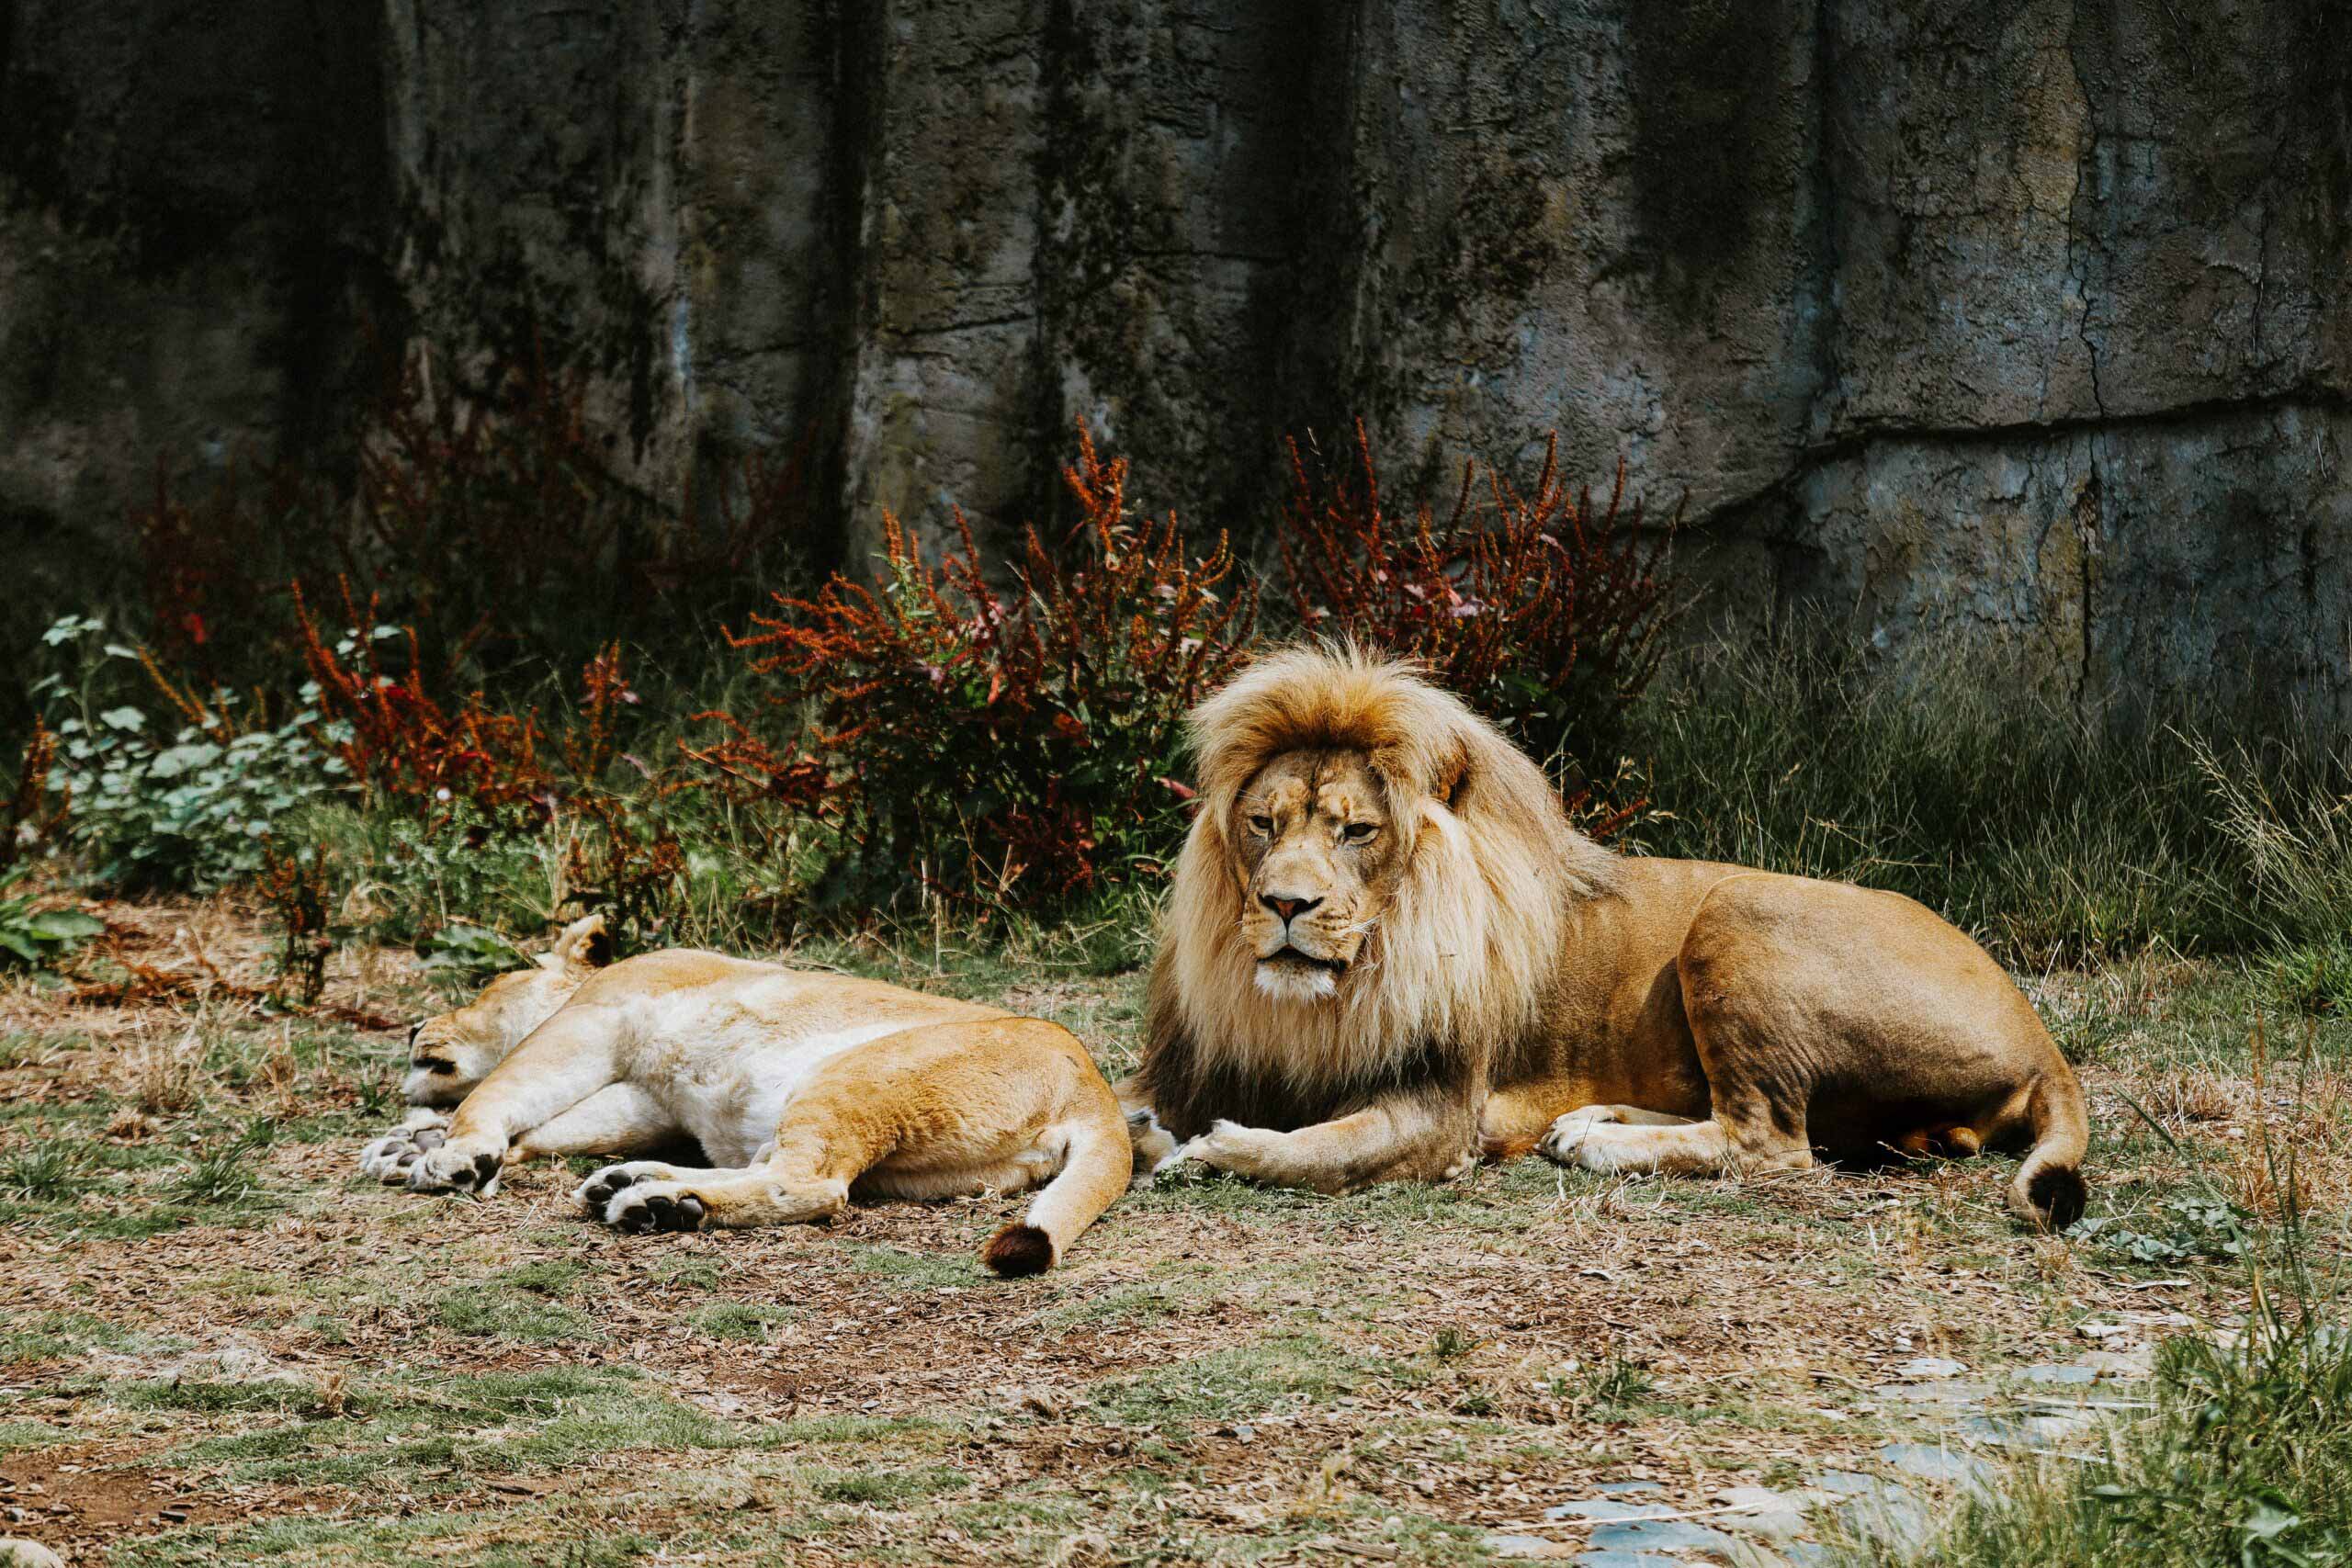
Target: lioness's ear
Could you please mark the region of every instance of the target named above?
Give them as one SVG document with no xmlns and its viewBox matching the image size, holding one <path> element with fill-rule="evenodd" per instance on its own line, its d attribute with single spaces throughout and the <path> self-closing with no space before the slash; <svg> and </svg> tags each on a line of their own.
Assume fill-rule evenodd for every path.
<svg viewBox="0 0 2352 1568">
<path fill-rule="evenodd" d="M 594 914 L 573 922 L 560 936 L 549 955 L 561 966 L 589 969 L 600 968 L 611 964 L 614 954 L 613 942 L 601 914 Z"/>
</svg>

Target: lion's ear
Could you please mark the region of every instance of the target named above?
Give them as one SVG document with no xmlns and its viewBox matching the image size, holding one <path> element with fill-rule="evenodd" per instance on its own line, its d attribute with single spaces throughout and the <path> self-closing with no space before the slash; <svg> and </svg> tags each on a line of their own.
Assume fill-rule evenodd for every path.
<svg viewBox="0 0 2352 1568">
<path fill-rule="evenodd" d="M 593 914 L 574 922 L 566 928 L 556 942 L 550 955 L 564 968 L 600 969 L 613 962 L 614 945 L 602 914 Z"/>
<path fill-rule="evenodd" d="M 1451 735 L 1432 739 L 1417 735 L 1372 748 L 1366 755 L 1370 768 L 1406 801 L 1426 795 L 1452 810 L 1471 768 L 1469 746 Z"/>
<path fill-rule="evenodd" d="M 1450 811 L 1455 808 L 1471 770 L 1469 747 L 1457 742 L 1447 748 L 1442 758 L 1430 791 L 1433 797 Z"/>
</svg>

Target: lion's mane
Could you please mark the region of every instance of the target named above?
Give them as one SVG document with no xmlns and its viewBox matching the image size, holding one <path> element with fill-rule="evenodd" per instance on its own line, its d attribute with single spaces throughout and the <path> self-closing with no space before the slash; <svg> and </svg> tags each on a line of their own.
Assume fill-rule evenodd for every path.
<svg viewBox="0 0 2352 1568">
<path fill-rule="evenodd" d="M 1171 1134 L 1192 1137 L 1219 1116 L 1259 1126 L 1296 1126 L 1342 1114 L 1375 1092 L 1476 1073 L 1481 1079 L 1535 1032 L 1554 988 L 1571 901 L 1606 886 L 1614 857 L 1576 831 L 1544 773 L 1490 723 L 1410 665 L 1342 647 L 1296 647 L 1262 657 L 1190 716 L 1201 803 L 1176 866 L 1151 983 L 1140 1087 Z M 1256 957 L 1240 936 L 1244 879 L 1234 846 L 1238 799 L 1254 776 L 1279 755 L 1300 749 L 1352 750 L 1363 756 L 1381 783 L 1407 869 L 1337 996 L 1313 1003 L 1270 998 L 1253 984 Z"/>
</svg>

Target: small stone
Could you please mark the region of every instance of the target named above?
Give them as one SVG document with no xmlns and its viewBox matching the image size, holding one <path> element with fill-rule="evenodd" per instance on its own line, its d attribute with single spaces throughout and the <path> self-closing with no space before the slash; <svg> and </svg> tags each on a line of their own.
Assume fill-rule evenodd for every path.
<svg viewBox="0 0 2352 1568">
<path fill-rule="evenodd" d="M 1547 1519 L 1578 1518 L 1608 1522 L 1648 1518 L 1678 1511 L 1664 1504 L 1644 1504 L 1622 1502 L 1606 1498 L 1574 1501 L 1547 1509 L 1544 1516 Z"/>
<path fill-rule="evenodd" d="M 2075 1333 L 2081 1337 L 2099 1341 L 2136 1337 L 2136 1330 L 2127 1325 L 2101 1322 L 2086 1322 L 2076 1325 Z"/>
<path fill-rule="evenodd" d="M 64 1568 L 63 1559 L 53 1551 L 37 1542 L 20 1538 L 0 1538 L 0 1568 Z"/>
<path fill-rule="evenodd" d="M 1898 1443 L 1882 1446 L 1877 1456 L 1893 1468 L 1921 1479 L 1940 1482 L 1980 1482 L 1992 1469 L 1984 1461 L 1937 1446 Z"/>
<path fill-rule="evenodd" d="M 1882 1482 L 1883 1490 L 1853 1497 L 1838 1506 L 1838 1513 L 1853 1533 L 1900 1550 L 1923 1546 L 1934 1532 L 1934 1517 L 1920 1500 L 1894 1484 Z"/>
<path fill-rule="evenodd" d="M 1605 1496 L 1620 1496 L 1631 1495 L 1654 1494 L 1662 1490 L 1658 1483 L 1646 1480 L 1627 1480 L 1600 1483 L 1596 1490 Z"/>
<path fill-rule="evenodd" d="M 2086 1384 L 2095 1382 L 2098 1374 L 2087 1366 L 2044 1363 L 2024 1367 L 2011 1374 L 2016 1381 L 2056 1384 Z"/>
<path fill-rule="evenodd" d="M 2119 1352 L 2101 1349 L 2087 1351 L 2078 1358 L 2076 1364 L 2088 1367 L 2100 1378 L 2125 1380 L 2142 1379 L 2153 1374 L 2155 1350 L 2151 1347 L 2142 1347 L 2131 1350 Z"/>
<path fill-rule="evenodd" d="M 1723 1517 L 1723 1525 L 1779 1540 L 1795 1537 L 1806 1525 L 1804 1504 L 1793 1495 L 1767 1487 L 1741 1486 L 1724 1489 L 1713 1494 L 1718 1504 L 1742 1511 Z"/>
<path fill-rule="evenodd" d="M 1964 1364 L 1948 1358 L 1927 1356 L 1913 1359 L 1895 1368 L 1894 1372 L 1897 1377 L 1916 1381 L 1928 1381 L 1957 1378 L 1969 1370 Z"/>
<path fill-rule="evenodd" d="M 1621 1549 L 1637 1551 L 1678 1552 L 1702 1550 L 1729 1558 L 1739 1543 L 1721 1531 L 1685 1519 L 1633 1518 L 1600 1526 L 1589 1537 L 1595 1549 Z"/>
<path fill-rule="evenodd" d="M 1490 1534 L 1484 1538 L 1483 1543 L 1487 1551 L 1498 1557 L 1522 1559 L 1563 1558 L 1572 1555 L 1577 1549 L 1570 1544 L 1521 1534 Z"/>
</svg>

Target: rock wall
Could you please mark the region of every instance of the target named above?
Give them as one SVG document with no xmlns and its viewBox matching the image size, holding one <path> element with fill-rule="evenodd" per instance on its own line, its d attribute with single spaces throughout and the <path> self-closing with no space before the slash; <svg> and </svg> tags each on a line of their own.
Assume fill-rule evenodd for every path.
<svg viewBox="0 0 2352 1568">
<path fill-rule="evenodd" d="M 819 491 L 811 543 L 835 558 L 867 558 L 885 507 L 936 530 L 952 501 L 993 530 L 1049 509 L 1070 422 L 1081 416 L 1137 463 L 1137 494 L 1211 528 L 1261 536 L 1280 480 L 1278 434 L 1366 417 L 1396 478 L 1436 476 L 1465 454 L 1524 460 L 1555 426 L 1573 462 L 1599 476 L 1622 454 L 1652 498 L 1688 497 L 1684 563 L 1735 616 L 1816 603 L 1874 648 L 1955 637 L 2014 654 L 2022 678 L 2074 701 L 2292 696 L 2334 727 L 2352 726 L 2352 493 L 2339 459 L 2352 432 L 2352 13 L 2335 0 L 1582 0 L 1259 5 L 1226 0 L 623 0 L 603 6 L 513 8 L 413 0 L 0 0 L 0 536 L 35 581 L 106 556 L 158 457 L 200 468 L 243 451 L 338 460 L 372 337 L 492 346 L 537 331 L 593 363 L 616 466 L 665 492 L 751 446 L 808 441 Z"/>
</svg>

